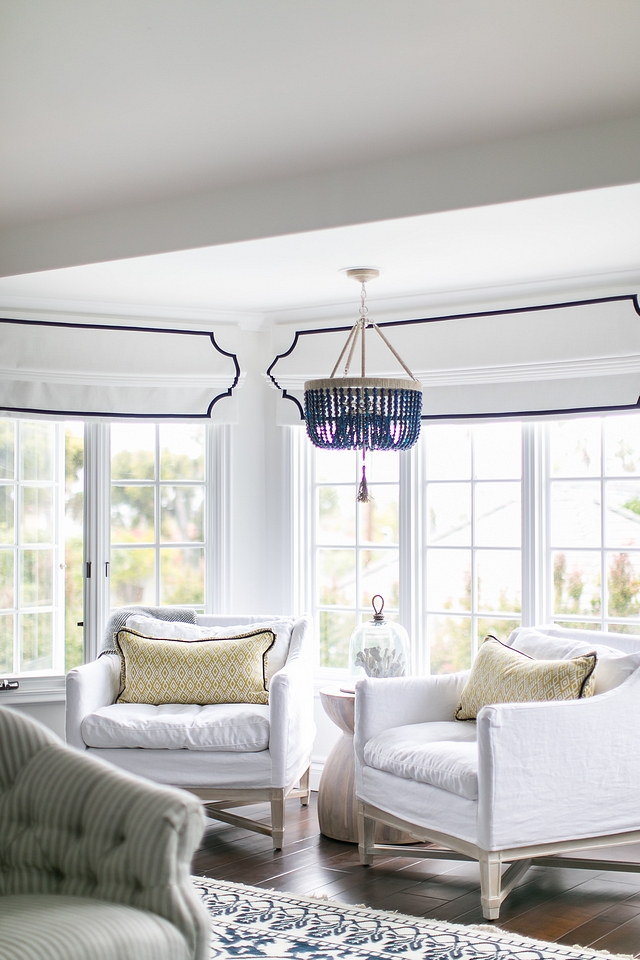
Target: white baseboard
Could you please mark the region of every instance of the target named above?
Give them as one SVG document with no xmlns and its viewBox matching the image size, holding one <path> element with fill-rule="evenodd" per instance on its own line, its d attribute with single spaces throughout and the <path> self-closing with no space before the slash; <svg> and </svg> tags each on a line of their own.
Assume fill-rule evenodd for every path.
<svg viewBox="0 0 640 960">
<path fill-rule="evenodd" d="M 324 765 L 324 758 L 321 760 L 312 760 L 311 766 L 310 781 L 311 791 L 318 791 L 319 787 L 320 779 Z"/>
</svg>

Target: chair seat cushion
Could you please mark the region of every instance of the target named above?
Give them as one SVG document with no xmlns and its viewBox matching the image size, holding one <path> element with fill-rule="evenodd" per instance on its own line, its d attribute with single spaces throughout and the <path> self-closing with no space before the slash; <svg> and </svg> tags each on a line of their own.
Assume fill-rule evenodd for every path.
<svg viewBox="0 0 640 960">
<path fill-rule="evenodd" d="M 180 931 L 167 920 L 155 914 L 128 906 L 77 896 L 31 894 L 0 897 L 0 956 L 5 960 L 126 960 L 189 960 L 193 955 Z"/>
<path fill-rule="evenodd" d="M 426 783 L 471 800 L 478 800 L 476 724 L 472 723 L 462 725 L 452 721 L 441 721 L 406 725 L 389 729 L 368 741 L 364 751 L 365 763 L 369 766 L 405 779 Z"/>
<path fill-rule="evenodd" d="M 136 748 L 225 752 L 259 752 L 267 749 L 269 744 L 269 709 L 267 705 L 245 704 L 218 704 L 201 706 L 194 704 L 113 704 L 102 708 L 87 716 L 82 723 L 82 737 L 87 746 L 99 748 Z"/>
</svg>

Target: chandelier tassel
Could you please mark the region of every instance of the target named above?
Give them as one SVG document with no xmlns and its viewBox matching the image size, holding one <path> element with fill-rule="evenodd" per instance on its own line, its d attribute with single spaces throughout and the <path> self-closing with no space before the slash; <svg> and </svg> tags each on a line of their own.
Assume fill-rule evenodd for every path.
<svg viewBox="0 0 640 960">
<path fill-rule="evenodd" d="M 362 478 L 358 488 L 357 501 L 363 503 L 368 503 L 373 499 L 369 492 L 366 476 L 365 449 L 363 449 Z"/>
</svg>

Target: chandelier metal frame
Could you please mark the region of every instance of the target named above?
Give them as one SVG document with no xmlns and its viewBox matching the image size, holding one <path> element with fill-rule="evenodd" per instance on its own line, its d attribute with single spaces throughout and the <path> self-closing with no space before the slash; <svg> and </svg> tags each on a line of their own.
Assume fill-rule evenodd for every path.
<svg viewBox="0 0 640 960">
<path fill-rule="evenodd" d="M 369 318 L 366 303 L 366 282 L 379 276 L 378 269 L 361 267 L 347 270 L 347 275 L 361 283 L 361 303 L 358 318 L 349 332 L 347 339 L 329 377 L 305 382 L 305 417 L 309 438 L 317 448 L 338 450 L 361 449 L 364 453 L 368 450 L 405 450 L 413 446 L 419 437 L 422 407 L 422 387 L 377 324 Z M 366 376 L 366 329 L 375 330 L 410 379 L 371 377 Z M 348 376 L 359 340 L 360 344 L 361 372 L 359 377 Z M 346 355 L 346 360 L 342 377 L 336 374 Z"/>
</svg>

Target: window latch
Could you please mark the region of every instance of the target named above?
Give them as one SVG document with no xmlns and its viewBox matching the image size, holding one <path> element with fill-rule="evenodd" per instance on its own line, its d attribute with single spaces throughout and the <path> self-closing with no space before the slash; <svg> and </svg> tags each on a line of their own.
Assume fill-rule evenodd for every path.
<svg viewBox="0 0 640 960">
<path fill-rule="evenodd" d="M 0 690 L 15 690 L 19 688 L 19 680 L 14 680 L 0 679 Z"/>
<path fill-rule="evenodd" d="M 92 577 L 92 563 L 93 562 L 90 561 L 86 562 L 86 568 L 85 577 L 88 579 Z"/>
</svg>

